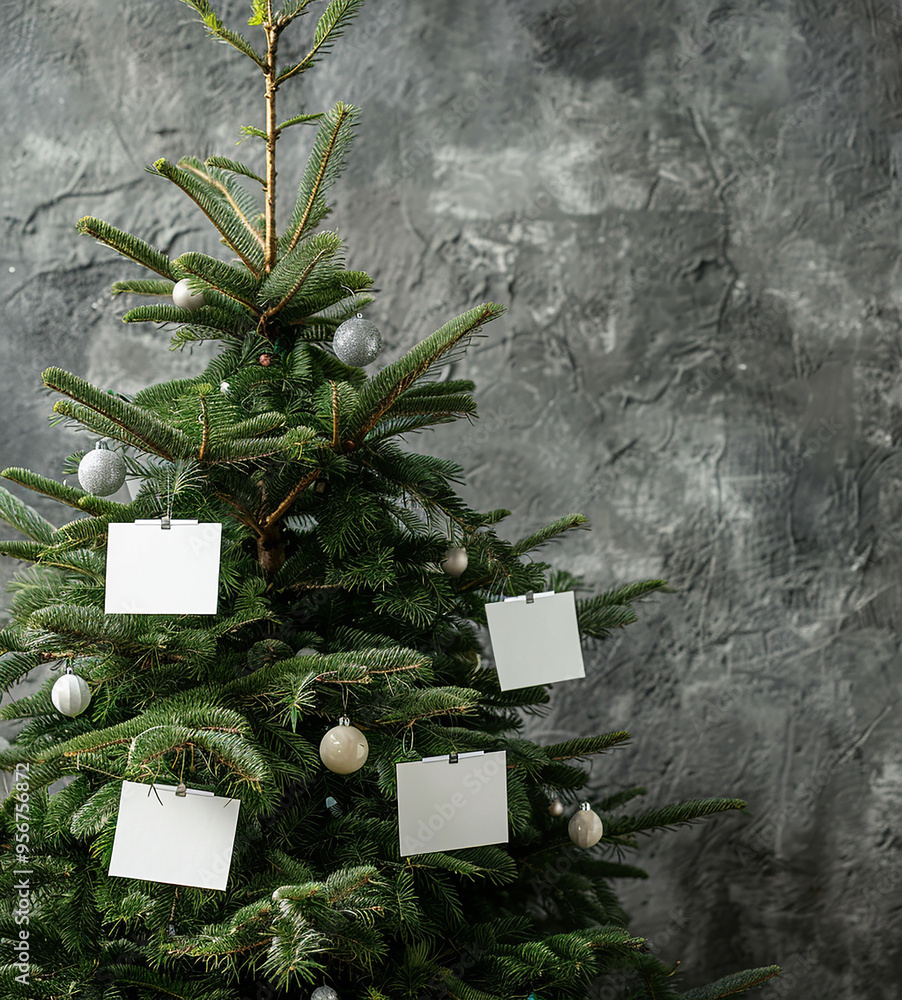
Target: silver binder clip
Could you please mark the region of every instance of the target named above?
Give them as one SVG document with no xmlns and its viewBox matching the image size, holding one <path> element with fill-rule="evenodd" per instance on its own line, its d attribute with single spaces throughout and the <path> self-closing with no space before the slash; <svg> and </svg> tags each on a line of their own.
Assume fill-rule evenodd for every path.
<svg viewBox="0 0 902 1000">
<path fill-rule="evenodd" d="M 525 596 L 526 603 L 531 604 L 535 602 L 535 595 L 533 591 L 528 591 Z"/>
<path fill-rule="evenodd" d="M 162 518 L 161 525 L 162 530 L 171 530 L 171 520 L 168 514 Z"/>
<path fill-rule="evenodd" d="M 187 797 L 187 790 L 186 786 L 184 782 L 180 782 L 175 792 L 175 796 L 180 797 Z"/>
<path fill-rule="evenodd" d="M 459 756 L 458 752 L 451 752 L 449 756 L 448 760 L 450 764 L 457 764 L 459 761 Z"/>
</svg>

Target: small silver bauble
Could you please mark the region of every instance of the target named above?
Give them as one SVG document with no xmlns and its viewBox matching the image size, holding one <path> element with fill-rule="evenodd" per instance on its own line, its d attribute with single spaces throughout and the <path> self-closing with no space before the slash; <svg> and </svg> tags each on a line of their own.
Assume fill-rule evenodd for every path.
<svg viewBox="0 0 902 1000">
<path fill-rule="evenodd" d="M 379 355 L 382 345 L 381 333 L 376 325 L 359 314 L 343 322 L 335 332 L 332 343 L 336 356 L 347 365 L 355 367 L 364 367 L 374 361 Z"/>
<path fill-rule="evenodd" d="M 103 447 L 98 443 L 97 447 L 85 455 L 80 461 L 78 471 L 78 480 L 83 489 L 95 496 L 106 497 L 115 493 L 125 484 L 126 472 L 125 462 L 119 453 Z"/>
<path fill-rule="evenodd" d="M 338 994 L 332 987 L 326 986 L 320 986 L 313 991 L 311 995 L 311 1000 L 338 1000 Z"/>
<path fill-rule="evenodd" d="M 441 564 L 442 570 L 448 575 L 455 578 L 460 577 L 467 568 L 468 562 L 468 557 L 466 548 L 460 547 L 451 547 L 446 551 L 445 556 Z"/>
<path fill-rule="evenodd" d="M 368 743 L 362 732 L 352 725 L 347 717 L 341 717 L 338 725 L 329 730 L 322 739 L 319 750 L 322 761 L 330 771 L 340 774 L 350 774 L 360 769 L 366 762 L 369 750 Z"/>
<path fill-rule="evenodd" d="M 568 833 L 572 842 L 582 848 L 591 848 L 601 839 L 604 830 L 602 820 L 591 808 L 589 802 L 583 802 L 579 810 L 571 819 L 568 826 Z"/>
<path fill-rule="evenodd" d="M 61 714 L 71 717 L 75 717 L 81 714 L 88 708 L 91 698 L 90 690 L 85 680 L 69 670 L 58 678 L 51 691 L 51 699 L 54 706 Z"/>
<path fill-rule="evenodd" d="M 205 298 L 202 292 L 193 292 L 189 284 L 188 279 L 182 279 L 173 286 L 172 295 L 173 303 L 178 307 L 188 309 L 193 311 L 205 305 Z"/>
<path fill-rule="evenodd" d="M 556 798 L 548 804 L 548 812 L 553 817 L 559 817 L 563 815 L 564 811 L 564 806 L 560 799 Z"/>
<path fill-rule="evenodd" d="M 220 392 L 224 395 L 228 395 L 230 389 L 230 385 L 228 381 L 223 380 L 220 384 Z"/>
</svg>

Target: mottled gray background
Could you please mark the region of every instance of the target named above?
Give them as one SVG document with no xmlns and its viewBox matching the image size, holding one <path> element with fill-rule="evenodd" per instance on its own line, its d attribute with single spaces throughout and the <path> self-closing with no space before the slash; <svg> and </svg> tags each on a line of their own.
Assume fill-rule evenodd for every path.
<svg viewBox="0 0 902 1000">
<path fill-rule="evenodd" d="M 333 219 L 351 246 L 350 263 L 370 270 L 382 291 L 374 311 L 394 356 L 456 312 L 490 296 L 511 306 L 456 369 L 478 380 L 482 420 L 420 438 L 417 445 L 453 456 L 469 469 L 469 496 L 483 507 L 510 506 L 512 535 L 567 511 L 583 510 L 594 526 L 559 545 L 552 556 L 598 588 L 645 576 L 668 577 L 675 591 L 645 608 L 642 623 L 591 655 L 588 682 L 561 686 L 541 736 L 630 728 L 636 742 L 594 766 L 599 788 L 638 779 L 656 802 L 715 793 L 744 795 L 753 813 L 658 838 L 642 856 L 654 880 L 628 892 L 636 927 L 696 983 L 744 965 L 782 962 L 788 974 L 766 997 L 897 998 L 902 972 L 899 913 L 902 740 L 897 725 L 902 403 L 899 332 L 900 6 L 879 1 L 511 0 L 374 0 L 331 60 L 282 98 L 286 115 L 344 99 L 364 106 L 365 122 Z M 260 84 L 240 57 L 207 41 L 176 0 L 47 0 L 39 4 L 3 3 L 2 58 L 3 333 L 0 350 L 4 429 L 0 461 L 55 475 L 78 438 L 48 427 L 38 373 L 51 362 L 125 392 L 167 375 L 196 371 L 198 356 L 167 354 L 164 334 L 124 326 L 106 288 L 134 271 L 72 229 L 80 214 L 96 214 L 173 252 L 217 249 L 201 217 L 142 165 L 161 155 L 232 153 L 238 124 L 260 121 Z M 294 186 L 308 133 L 285 137 L 281 168 L 285 192 Z M 246 6 L 234 0 L 221 7 L 236 19 Z"/>
</svg>

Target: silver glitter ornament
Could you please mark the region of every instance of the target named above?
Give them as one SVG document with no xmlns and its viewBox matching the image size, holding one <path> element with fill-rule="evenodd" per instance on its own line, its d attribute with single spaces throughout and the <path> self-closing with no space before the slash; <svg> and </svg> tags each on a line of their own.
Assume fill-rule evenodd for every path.
<svg viewBox="0 0 902 1000">
<path fill-rule="evenodd" d="M 205 298 L 202 292 L 193 292 L 189 284 L 188 279 L 182 279 L 176 283 L 172 290 L 172 295 L 173 303 L 178 307 L 188 309 L 193 311 L 205 305 Z"/>
<path fill-rule="evenodd" d="M 311 1000 L 338 1000 L 338 994 L 332 987 L 326 986 L 321 986 L 316 988 L 311 995 Z"/>
<path fill-rule="evenodd" d="M 467 568 L 468 562 L 468 557 L 466 548 L 460 547 L 451 547 L 446 551 L 444 559 L 441 563 L 441 567 L 444 573 L 454 578 L 460 577 Z"/>
<path fill-rule="evenodd" d="M 362 732 L 352 725 L 347 717 L 341 717 L 338 725 L 329 730 L 322 739 L 319 750 L 322 761 L 330 771 L 340 774 L 350 774 L 360 769 L 366 762 L 369 750 L 368 742 Z"/>
<path fill-rule="evenodd" d="M 81 459 L 78 469 L 78 479 L 81 486 L 85 491 L 95 496 L 106 497 L 115 493 L 125 484 L 126 472 L 125 462 L 119 453 L 108 449 L 99 443 L 95 449 L 89 452 Z"/>
<path fill-rule="evenodd" d="M 568 833 L 571 841 L 579 847 L 587 849 L 593 847 L 601 839 L 604 830 L 602 820 L 592 809 L 588 802 L 582 802 L 579 810 L 571 819 L 568 826 Z"/>
<path fill-rule="evenodd" d="M 335 332 L 332 343 L 336 356 L 347 365 L 355 367 L 364 367 L 374 361 L 380 353 L 382 345 L 381 334 L 377 326 L 359 314 L 343 322 Z"/>
</svg>

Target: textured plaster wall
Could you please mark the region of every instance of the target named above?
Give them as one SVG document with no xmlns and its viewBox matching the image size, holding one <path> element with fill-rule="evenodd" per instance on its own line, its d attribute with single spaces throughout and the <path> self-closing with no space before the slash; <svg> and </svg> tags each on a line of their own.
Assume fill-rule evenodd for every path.
<svg viewBox="0 0 902 1000">
<path fill-rule="evenodd" d="M 468 469 L 468 496 L 483 507 L 510 507 L 512 535 L 567 511 L 584 511 L 594 526 L 559 545 L 552 555 L 597 589 L 643 576 L 665 576 L 675 591 L 645 608 L 641 623 L 589 655 L 589 680 L 557 689 L 552 714 L 534 729 L 543 738 L 629 727 L 636 742 L 594 767 L 598 789 L 641 781 L 654 802 L 719 793 L 744 795 L 753 812 L 654 840 L 642 854 L 654 880 L 627 893 L 636 926 L 697 983 L 740 966 L 781 961 L 789 974 L 763 996 L 882 1000 L 899 996 L 902 774 L 898 582 L 902 544 L 899 205 L 902 7 L 882 0 L 725 0 L 506 0 L 373 0 L 356 29 L 302 89 L 306 111 L 342 98 L 364 106 L 365 122 L 332 219 L 351 246 L 350 262 L 373 272 L 382 295 L 374 309 L 394 357 L 454 313 L 490 296 L 511 308 L 455 369 L 478 380 L 482 420 L 418 439 L 417 446 L 453 456 Z M 198 356 L 167 354 L 163 334 L 123 326 L 108 284 L 134 272 L 71 228 L 80 214 L 96 214 L 173 252 L 217 249 L 199 215 L 141 166 L 161 155 L 230 153 L 238 124 L 260 120 L 260 84 L 230 51 L 206 42 L 181 4 L 159 1 L 4 4 L 2 155 L 2 461 L 57 476 L 63 456 L 84 441 L 48 425 L 37 373 L 51 362 L 123 391 L 198 367 Z M 281 173 L 286 190 L 294 185 L 308 135 L 285 139 Z M 286 115 L 303 103 L 296 89 L 283 96 Z M 220 7 L 237 19 L 246 6 L 234 0 Z"/>
</svg>

